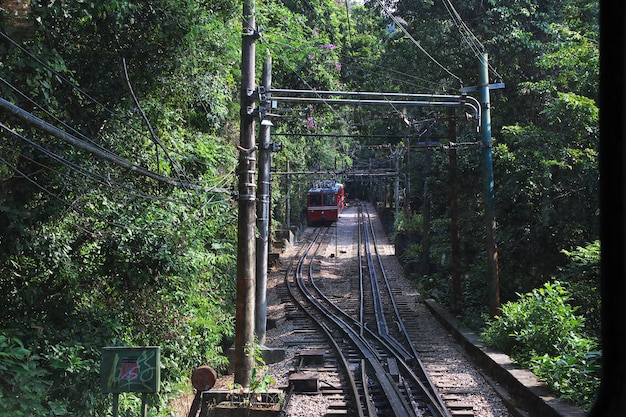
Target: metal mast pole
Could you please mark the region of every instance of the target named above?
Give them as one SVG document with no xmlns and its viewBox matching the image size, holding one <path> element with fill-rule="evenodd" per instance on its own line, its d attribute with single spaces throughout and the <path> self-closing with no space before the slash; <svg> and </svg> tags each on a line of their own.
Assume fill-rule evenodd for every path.
<svg viewBox="0 0 626 417">
<path fill-rule="evenodd" d="M 269 242 L 270 171 L 271 165 L 270 134 L 271 121 L 261 116 L 261 125 L 259 129 L 259 154 L 257 200 L 257 222 L 258 236 L 256 240 L 257 257 L 256 262 L 256 282 L 255 331 L 259 345 L 264 345 L 266 337 L 267 281 Z M 264 64 L 262 78 L 262 84 L 266 92 L 271 88 L 271 56 L 268 56 Z M 266 107 L 270 103 L 263 100 L 261 106 Z M 263 112 L 264 108 L 259 110 Z"/>
<path fill-rule="evenodd" d="M 481 114 L 481 138 L 483 170 L 483 179 L 485 206 L 486 236 L 487 266 L 489 285 L 489 302 L 490 314 L 492 317 L 498 314 L 500 310 L 500 295 L 498 267 L 498 258 L 496 240 L 495 236 L 496 230 L 494 193 L 494 181 L 492 159 L 492 148 L 489 91 L 488 68 L 488 57 L 487 53 L 482 53 L 480 63 L 480 77 L 479 81 L 480 99 L 482 109 Z"/>
<path fill-rule="evenodd" d="M 448 132 L 450 145 L 449 150 L 449 165 L 450 203 L 450 227 L 451 239 L 452 291 L 453 295 L 452 299 L 454 312 L 458 313 L 462 312 L 462 296 L 460 250 L 460 235 L 459 220 L 458 197 L 458 173 L 457 154 L 455 145 L 456 139 L 456 131 L 455 108 L 450 108 L 448 112 L 449 116 Z"/>
<path fill-rule="evenodd" d="M 395 200 L 394 198 L 395 218 L 397 219 L 399 215 L 399 201 L 400 203 L 399 194 L 399 186 L 400 166 L 400 162 L 401 154 L 397 154 L 395 157 L 395 170 L 396 172 L 394 184 L 394 194 Z"/>
<path fill-rule="evenodd" d="M 290 168 L 289 159 L 286 159 L 286 173 L 287 171 L 286 180 L 286 220 L 287 230 L 291 230 L 290 214 L 291 210 L 290 199 Z"/>
<path fill-rule="evenodd" d="M 243 9 L 242 59 L 241 66 L 242 77 L 240 95 L 240 136 L 239 159 L 238 214 L 237 285 L 234 364 L 234 382 L 248 388 L 251 382 L 251 371 L 254 365 L 254 359 L 248 350 L 254 342 L 255 268 L 255 184 L 256 157 L 254 133 L 255 49 L 256 34 L 254 12 L 254 0 L 244 0 Z"/>
</svg>

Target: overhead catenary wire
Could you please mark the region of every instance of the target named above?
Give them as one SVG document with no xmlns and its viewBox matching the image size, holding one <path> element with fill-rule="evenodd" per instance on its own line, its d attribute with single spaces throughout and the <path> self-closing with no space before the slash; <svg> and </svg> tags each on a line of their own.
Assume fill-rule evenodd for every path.
<svg viewBox="0 0 626 417">
<path fill-rule="evenodd" d="M 379 64 L 368 62 L 368 68 L 375 68 L 379 70 L 381 76 L 389 77 L 389 73 L 397 75 L 397 78 L 389 78 L 398 84 L 403 84 L 412 87 L 421 87 L 425 86 L 429 90 L 436 90 L 441 83 L 423 78 L 413 73 L 408 73 Z M 304 52 L 304 50 L 288 43 L 282 42 L 276 38 L 280 36 L 298 43 L 302 39 L 296 39 L 285 33 L 276 34 L 269 31 L 264 31 L 263 39 L 269 44 L 273 44 L 284 48 L 293 49 L 299 52 Z M 343 59 L 351 61 L 351 64 L 358 65 L 363 64 L 359 58 L 340 52 L 339 56 Z M 281 54 L 273 54 L 280 58 Z M 413 82 L 409 80 L 419 81 L 421 83 Z M 296 73 L 296 70 L 292 69 L 292 72 Z"/>
<path fill-rule="evenodd" d="M 340 101 L 336 101 L 332 99 L 328 99 L 322 96 L 325 92 L 313 88 L 297 71 L 293 70 L 293 73 L 300 79 L 302 83 L 309 87 L 309 93 L 318 97 L 310 101 L 316 101 L 325 104 L 333 114 L 337 115 L 347 126 L 351 126 L 351 124 L 346 118 L 346 116 L 340 116 L 331 104 L 361 104 L 365 105 L 370 103 L 370 101 L 366 99 L 358 98 L 351 100 L 347 99 L 343 99 Z M 388 98 L 398 93 L 387 93 L 380 91 L 382 92 L 374 93 L 382 98 L 395 114 L 401 115 L 402 113 L 397 106 L 408 104 L 404 102 L 396 102 Z M 294 48 L 292 45 L 280 44 L 286 47 Z M 302 99 L 301 102 L 307 102 L 308 99 Z M 443 95 L 442 95 L 439 97 L 448 97 Z M 364 94 L 373 94 L 371 93 L 361 93 Z M 444 103 L 438 103 L 440 104 L 447 105 Z M 268 43 L 272 43 L 271 39 Z M 397 73 L 401 74 L 403 73 L 399 72 Z"/>
<path fill-rule="evenodd" d="M 263 34 L 263 39 L 266 40 L 270 39 L 269 43 L 274 43 L 290 49 L 299 49 L 294 47 L 293 44 L 289 44 L 276 40 L 271 40 L 272 34 L 264 31 Z M 420 78 L 410 74 L 405 74 L 393 69 L 385 68 L 385 73 L 394 72 L 392 73 L 397 73 L 407 78 L 415 78 L 419 79 Z M 312 91 L 316 90 L 295 70 L 291 71 Z M 334 108 L 322 98 L 319 98 L 320 102 L 325 103 L 332 113 L 338 115 Z M 389 101 L 389 105 L 396 115 L 401 113 L 393 102 Z M 352 124 L 345 118 L 347 117 L 342 115 L 338 117 L 348 126 Z M 288 34 L 281 33 L 280 36 L 289 39 L 291 38 Z M 350 19 L 349 10 L 346 6 L 346 12 L 348 20 Z M 354 60 L 354 58 L 348 55 L 342 54 L 344 56 Z M 273 54 L 279 56 L 281 54 Z M 312 6 L 308 5 L 312 8 Z"/>
<path fill-rule="evenodd" d="M 434 62 L 442 68 L 446 72 L 454 78 L 458 80 L 461 86 L 463 85 L 462 80 L 432 57 L 406 30 L 396 17 L 383 5 L 379 1 L 379 3 L 383 9 L 405 33 L 416 45 L 421 50 Z M 268 41 L 267 43 L 279 45 L 285 48 L 296 49 L 302 52 L 302 49 L 293 46 L 293 44 L 288 44 L 276 39 L 281 36 L 287 39 L 293 39 L 287 34 L 281 33 L 277 35 L 273 34 L 270 32 L 263 32 L 263 40 Z M 312 94 L 316 94 L 316 89 L 312 88 L 309 84 L 296 69 L 290 70 L 311 90 Z M 327 100 L 323 97 L 318 96 L 317 99 L 320 103 L 326 104 L 332 112 L 336 114 L 336 112 L 331 105 L 331 100 Z M 392 72 L 396 72 L 402 77 L 407 77 L 403 80 L 401 77 L 399 81 L 403 82 L 407 79 L 415 77 L 413 74 L 402 74 L 401 72 L 391 69 Z M 400 113 L 392 101 L 388 103 L 396 113 Z M 355 61 L 357 61 L 353 56 L 343 54 L 344 56 Z M 343 120 L 350 126 L 350 123 L 346 120 L 344 120 L 345 116 L 339 118 Z M 419 134 L 421 136 L 428 132 L 425 130 Z M 349 9 L 346 10 L 347 17 L 349 20 Z M 389 73 L 389 68 L 385 67 L 384 70 Z M 302 41 L 302 39 L 297 39 L 298 43 Z M 273 54 L 276 56 L 280 56 L 280 54 Z M 469 98 L 475 100 L 474 98 L 468 96 Z M 479 108 L 480 110 L 480 105 L 477 103 Z"/>
<path fill-rule="evenodd" d="M 107 108 L 105 106 L 100 103 L 95 99 L 89 95 L 79 88 L 75 86 L 66 78 L 59 74 L 58 74 L 63 80 L 67 82 L 83 94 L 87 97 L 105 108 Z M 53 71 L 55 70 L 51 68 L 44 63 L 40 60 L 39 60 L 31 54 L 29 52 L 29 55 L 36 59 L 41 63 L 49 68 Z M 298 74 L 302 81 L 308 84 L 304 78 L 303 78 Z M 15 45 L 19 47 L 28 53 L 28 51 L 27 51 L 18 44 Z M 181 182 L 181 184 L 185 184 L 185 182 Z M 5 35 L 4 33 L 1 34 Z M 397 109 L 393 109 L 396 110 L 397 112 Z"/>
<path fill-rule="evenodd" d="M 447 11 L 463 38 L 468 44 L 474 53 L 475 57 L 480 57 L 480 54 L 486 50 L 484 46 L 473 33 L 465 23 L 457 11 L 452 4 L 450 0 L 442 0 L 442 2 Z"/>
<path fill-rule="evenodd" d="M 282 36 L 288 38 L 289 38 L 289 34 L 273 34 L 264 32 L 264 39 L 267 40 L 269 39 L 269 43 L 279 44 L 280 46 L 288 48 L 294 48 L 294 46 L 283 43 L 274 39 Z M 406 79 L 414 78 L 419 79 L 419 77 L 417 77 L 412 74 L 404 74 L 392 68 L 391 72 L 398 73 L 399 77 L 399 82 L 402 82 L 406 83 Z M 404 120 L 408 123 L 406 118 L 400 110 L 398 109 L 397 104 L 390 100 L 387 104 L 391 107 L 395 114 L 402 116 Z M 302 76 L 299 72 L 292 68 L 292 72 L 306 85 L 313 91 L 315 91 Z M 431 57 L 433 61 L 443 68 L 446 72 L 459 81 L 462 87 L 462 81 L 459 77 L 452 73 L 433 58 Z M 319 98 L 319 102 L 325 103 L 333 111 L 330 105 L 332 101 Z M 341 54 L 347 59 L 353 60 L 353 62 L 359 61 L 350 55 Z M 407 31 L 407 35 L 415 42 L 418 47 L 423 50 L 423 49 Z M 391 71 L 386 67 L 383 69 L 388 73 Z M 392 15 L 390 16 L 397 21 L 396 17 Z M 350 123 L 346 121 L 346 122 L 349 127 Z M 402 29 L 406 31 L 401 24 Z M 295 47 L 296 49 L 300 50 L 299 48 Z M 404 79 L 401 77 L 407 77 Z M 424 50 L 426 54 L 428 53 Z"/>
</svg>

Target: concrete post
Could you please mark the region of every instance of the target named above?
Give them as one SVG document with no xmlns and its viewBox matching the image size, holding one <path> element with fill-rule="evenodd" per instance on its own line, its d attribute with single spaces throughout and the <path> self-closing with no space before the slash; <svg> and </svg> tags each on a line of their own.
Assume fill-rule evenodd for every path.
<svg viewBox="0 0 626 417">
<path fill-rule="evenodd" d="M 255 266 L 255 189 L 256 157 L 254 135 L 255 49 L 256 34 L 254 12 L 254 0 L 244 0 L 243 11 L 242 59 L 241 66 L 242 80 L 240 94 L 240 128 L 238 206 L 237 284 L 234 363 L 234 382 L 246 388 L 251 385 L 251 371 L 254 365 L 254 357 L 247 352 L 254 342 Z"/>
</svg>

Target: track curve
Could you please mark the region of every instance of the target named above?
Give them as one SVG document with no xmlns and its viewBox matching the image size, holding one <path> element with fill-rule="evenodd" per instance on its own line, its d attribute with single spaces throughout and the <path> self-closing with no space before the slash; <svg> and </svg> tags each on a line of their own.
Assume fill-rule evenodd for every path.
<svg viewBox="0 0 626 417">
<path fill-rule="evenodd" d="M 293 326 L 298 335 L 306 335 L 307 341 L 299 339 L 294 361 L 300 365 L 310 350 L 324 351 L 324 365 L 292 367 L 289 371 L 290 385 L 292 376 L 313 375 L 322 372 L 326 381 L 319 380 L 320 389 L 314 393 L 296 393 L 294 397 L 321 395 L 329 400 L 326 411 L 318 415 L 383 416 L 508 416 L 504 405 L 492 414 L 486 413 L 474 397 L 484 396 L 478 391 L 454 386 L 452 380 L 460 377 L 453 372 L 447 373 L 443 363 L 433 365 L 428 336 L 423 333 L 432 324 L 432 316 L 422 323 L 415 310 L 420 303 L 419 293 L 412 297 L 397 281 L 398 270 L 388 272 L 386 265 L 393 257 L 388 244 L 379 245 L 377 241 L 386 238 L 371 206 L 352 206 L 345 210 L 337 224 L 326 228 L 307 228 L 281 270 L 282 278 L 276 288 L 280 304 L 285 310 L 281 313 Z M 287 406 L 285 416 L 314 415 L 309 411 L 295 412 L 296 406 Z M 437 334 L 430 344 L 439 347 L 442 335 Z M 422 364 L 422 354 L 427 356 L 427 365 Z M 322 407 L 326 400 L 318 400 L 316 406 Z"/>
</svg>

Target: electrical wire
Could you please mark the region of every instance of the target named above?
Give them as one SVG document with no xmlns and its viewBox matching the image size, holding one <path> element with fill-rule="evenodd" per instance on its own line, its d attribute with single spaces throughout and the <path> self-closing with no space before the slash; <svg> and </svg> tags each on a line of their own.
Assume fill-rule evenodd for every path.
<svg viewBox="0 0 626 417">
<path fill-rule="evenodd" d="M 460 82 L 461 85 L 463 85 L 462 79 L 451 72 L 451 71 L 440 63 L 422 47 L 420 43 L 413 38 L 413 37 L 399 20 L 380 0 L 376 0 L 376 3 L 380 6 L 383 13 L 389 17 L 411 41 L 421 51 L 433 62 L 451 76 Z"/>
<path fill-rule="evenodd" d="M 126 194 L 133 197 L 139 197 L 153 200 L 168 201 L 172 202 L 176 201 L 181 202 L 181 200 L 157 196 L 141 192 L 128 185 L 114 181 L 109 178 L 88 170 L 48 149 L 23 135 L 17 132 L 0 121 L 0 127 L 10 134 L 24 142 L 45 155 L 85 177 L 97 183 L 112 189 L 116 187 Z M 60 172 L 38 161 L 30 159 L 33 162 L 44 168 L 61 175 Z M 22 157 L 26 158 L 23 154 Z"/>
<path fill-rule="evenodd" d="M 53 120 L 61 125 L 66 129 L 70 131 L 75 135 L 97 147 L 104 151 L 109 151 L 98 143 L 85 135 L 81 132 L 66 123 L 39 104 L 5 79 L 0 76 L 0 81 L 1 81 L 24 99 L 53 119 Z"/>
<path fill-rule="evenodd" d="M 303 51 L 299 48 L 295 48 L 293 45 L 289 45 L 279 41 L 272 41 L 272 35 L 267 36 L 263 37 L 266 40 L 270 39 L 268 43 L 274 43 L 279 45 L 285 48 L 294 48 L 298 50 Z M 399 78 L 399 80 L 406 84 L 406 79 L 407 79 L 415 76 L 408 74 L 392 69 L 391 72 L 394 72 L 400 75 L 400 77 L 406 77 L 405 79 Z M 312 90 L 312 89 L 306 80 L 296 71 L 292 70 L 297 77 L 306 85 Z M 391 103 L 389 103 L 394 113 L 397 114 L 402 115 L 398 108 L 397 108 Z M 350 55 L 342 54 L 344 58 L 347 58 L 351 60 L 358 63 L 358 60 L 351 56 Z M 280 34 L 275 37 L 281 36 L 288 39 L 291 37 L 286 34 Z M 384 70 L 388 73 L 390 70 L 389 68 L 384 68 L 380 66 L 381 71 Z M 450 73 L 454 77 L 460 81 L 461 81 L 459 77 L 457 77 L 449 71 L 446 72 Z M 327 102 L 327 106 L 332 109 L 332 108 Z M 346 122 L 349 127 L 350 123 Z M 393 14 L 391 18 L 395 18 Z M 332 110 L 335 114 L 337 113 L 333 110 Z"/>
<path fill-rule="evenodd" d="M 3 163 L 13 171 L 32 184 L 43 192 L 62 204 L 72 211 L 76 212 L 89 217 L 95 218 L 111 226 L 124 229 L 128 229 L 129 228 L 139 230 L 141 230 L 134 226 L 121 224 L 112 222 L 106 219 L 91 213 L 88 213 L 83 210 L 78 209 L 74 204 L 68 202 L 44 186 L 39 183 L 28 175 L 12 164 L 0 154 L 0 161 Z M 94 234 L 92 231 L 88 233 Z"/>
<path fill-rule="evenodd" d="M 442 0 L 443 3 L 450 16 L 462 37 L 466 42 L 478 60 L 482 60 L 481 54 L 485 51 L 485 47 L 474 34 L 469 27 L 463 20 L 460 15 L 452 4 L 450 0 Z M 502 79 L 500 75 L 491 64 L 487 65 L 497 78 Z"/>
<path fill-rule="evenodd" d="M 113 222 L 108 219 L 91 212 L 86 211 L 77 206 L 76 201 L 72 202 L 69 202 L 39 183 L 29 175 L 23 172 L 0 154 L 0 161 L 10 169 L 19 175 L 27 181 L 46 194 L 66 207 L 70 211 L 81 214 L 85 218 L 90 218 L 95 219 L 109 226 L 125 230 L 132 230 L 138 232 L 144 231 L 144 227 L 136 226 L 130 222 L 124 224 Z M 226 202 L 224 200 L 220 200 L 218 201 L 210 201 L 197 208 L 201 210 L 210 205 Z M 97 234 L 94 232 L 74 222 L 74 226 L 92 235 Z M 167 200 L 160 200 L 163 202 L 170 202 Z"/>
<path fill-rule="evenodd" d="M 127 124 L 128 121 L 121 117 L 115 112 L 78 86 L 54 68 L 36 56 L 27 49 L 14 40 L 7 34 L 3 31 L 0 31 L 0 36 L 4 37 L 8 41 L 29 57 L 49 70 L 62 81 L 91 101 L 103 109 L 109 114 L 127 125 L 132 130 L 142 135 L 146 135 L 133 126 Z M 179 182 L 183 184 L 190 181 L 186 174 L 170 156 L 167 149 L 152 132 L 151 138 L 164 152 L 178 178 L 184 180 Z M 138 104 L 131 86 L 131 93 L 136 104 Z M 13 89 L 17 89 L 5 80 L 2 80 Z M 125 72 L 127 80 L 130 88 L 127 71 Z M 126 63 L 124 60 L 124 69 L 126 69 Z M 91 143 L 95 144 L 95 141 L 89 140 Z M 43 110 L 43 107 L 38 105 L 39 108 Z M 112 152 L 100 147 L 110 153 Z M 50 115 L 50 111 L 45 113 Z M 20 92 L 22 96 L 26 95 Z M 30 102 L 35 102 L 29 99 Z M 143 112 L 140 107 L 140 111 Z"/>
<path fill-rule="evenodd" d="M 315 89 L 309 84 L 307 80 L 302 77 L 297 71 L 293 70 L 292 71 L 294 74 L 302 83 L 308 87 L 310 91 L 323 101 L 330 110 L 334 114 L 343 121 L 350 128 L 351 124 L 344 115 L 339 115 L 337 111 L 318 94 L 315 94 Z M 294 47 L 295 46 L 277 42 L 272 42 L 270 34 L 270 40 L 267 42 L 271 44 L 275 43 L 280 45 L 284 47 L 294 49 L 302 52 L 302 49 Z M 389 106 L 390 106 L 394 114 L 401 114 L 401 112 L 393 103 L 389 102 Z"/>
<path fill-rule="evenodd" d="M 485 49 L 481 42 L 476 37 L 465 23 L 457 11 L 452 4 L 450 0 L 442 0 L 442 2 L 452 20 L 459 31 L 463 39 L 467 42 L 469 47 L 473 51 L 475 56 L 479 58 L 481 54 Z"/>
<path fill-rule="evenodd" d="M 0 32 L 1 35 L 38 62 L 45 66 L 56 74 L 61 79 L 66 82 L 82 94 L 114 115 L 114 112 L 113 112 L 97 100 L 75 85 L 65 77 L 57 72 L 52 68 L 36 57 L 20 45 L 8 37 L 4 32 Z M 414 43 L 436 63 L 443 68 L 451 75 L 459 80 L 461 79 L 457 77 L 449 71 L 448 71 L 425 51 L 408 33 L 401 25 L 400 26 Z M 300 80 L 311 89 L 310 84 L 299 74 L 294 71 Z M 327 104 L 333 113 L 337 115 L 336 111 L 331 106 Z M 304 1 L 308 6 L 313 9 L 309 2 Z M 391 15 L 392 19 L 396 22 L 395 16 Z M 398 110 L 392 106 L 393 110 L 397 112 Z M 380 2 L 379 4 L 384 7 Z M 48 111 L 47 114 L 51 115 Z M 165 148 L 164 151 L 168 151 Z"/>
<path fill-rule="evenodd" d="M 209 205 L 224 203 L 228 199 L 221 199 L 217 200 L 212 197 L 207 201 L 198 206 L 189 203 L 189 201 L 175 198 L 166 198 L 152 195 L 131 189 L 131 187 L 116 182 L 84 169 L 73 163 L 48 150 L 16 132 L 2 123 L 0 123 L 0 127 L 15 136 L 52 158 L 90 178 L 98 183 L 103 184 L 109 188 L 117 187 L 121 189 L 123 194 L 132 197 L 133 199 L 138 197 L 143 199 L 165 203 L 173 202 L 192 206 L 199 210 L 202 210 Z M 75 202 L 70 203 L 60 196 L 38 182 L 29 175 L 22 171 L 6 159 L 0 154 L 0 161 L 13 171 L 32 184 L 37 188 L 71 210 L 84 216 L 94 218 L 111 226 L 124 229 L 132 229 L 138 231 L 143 229 L 132 225 L 116 223 L 95 214 L 91 212 L 87 212 L 77 207 Z M 21 154 L 21 157 L 32 162 L 43 168 L 60 176 L 64 174 L 40 162 L 27 157 Z M 93 234 L 93 232 L 83 228 L 88 233 Z"/>
<path fill-rule="evenodd" d="M 107 149 L 61 120 L 36 102 L 5 79 L 0 76 L 0 80 L 10 88 L 26 100 L 41 110 L 50 117 L 62 125 L 67 129 L 75 133 L 82 140 L 89 143 L 114 159 L 119 161 L 123 159 L 113 152 Z M 56 75 L 59 79 L 68 84 L 87 98 L 100 106 L 117 119 L 124 121 L 124 119 L 120 118 L 117 114 L 94 98 L 46 63 L 37 57 L 5 33 L 0 30 L 0 35 L 32 59 L 42 65 Z M 192 184 L 192 182 L 184 171 L 176 167 L 176 163 L 168 154 L 168 152 L 164 145 L 152 133 L 152 138 L 164 151 L 168 157 L 173 169 L 183 181 L 177 182 L 185 188 L 188 184 Z M 196 192 L 206 187 L 194 186 L 190 187 Z M 139 131 L 131 125 L 131 130 Z M 213 186 L 210 190 L 216 190 Z M 161 177 L 164 179 L 168 177 Z M 140 132 L 144 136 L 145 134 Z"/>
</svg>

